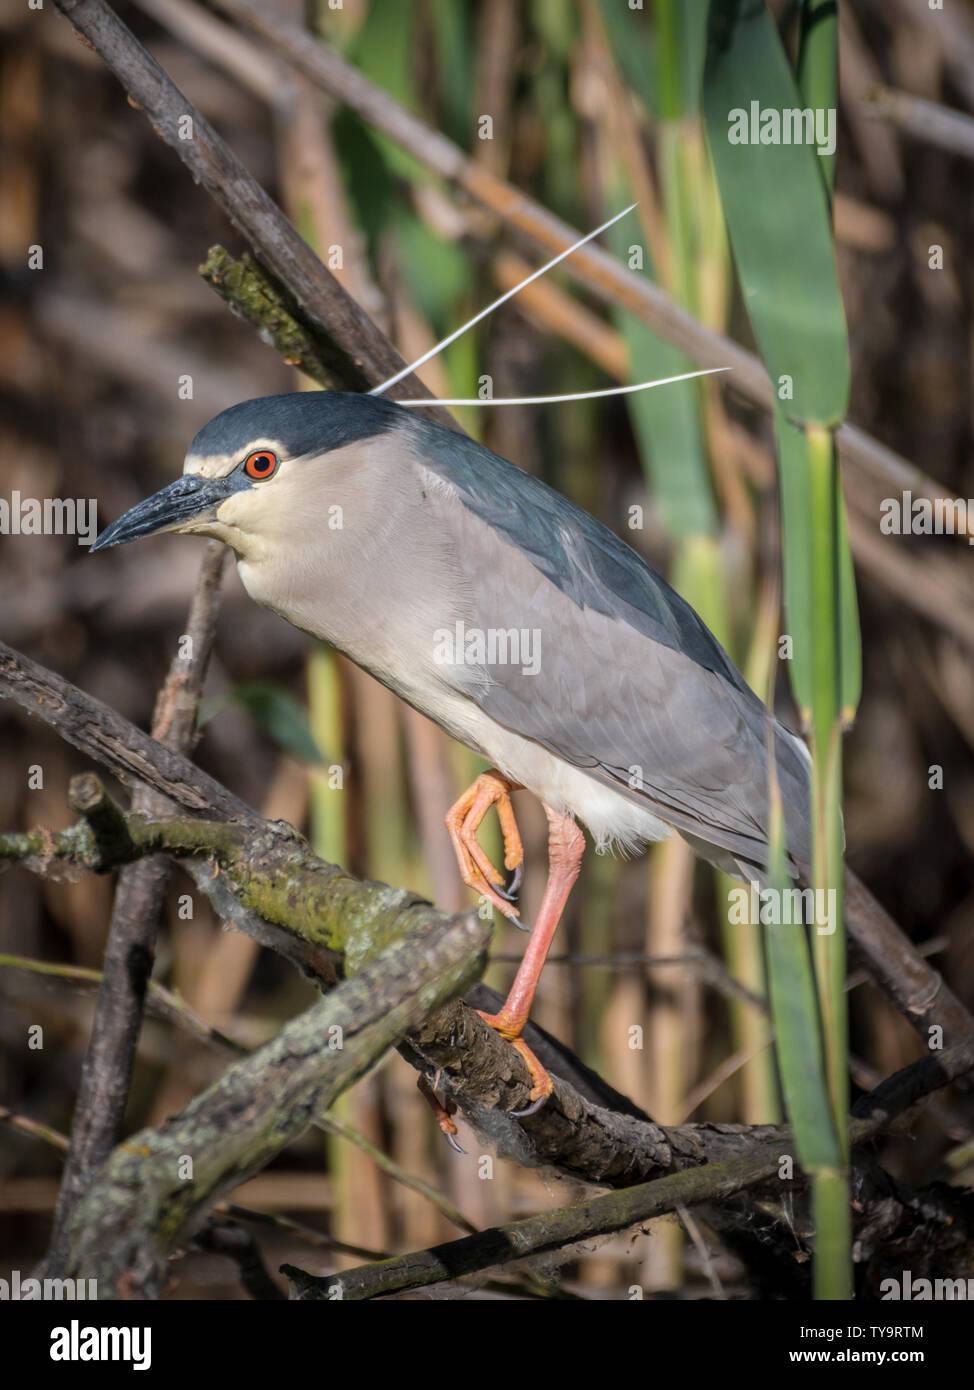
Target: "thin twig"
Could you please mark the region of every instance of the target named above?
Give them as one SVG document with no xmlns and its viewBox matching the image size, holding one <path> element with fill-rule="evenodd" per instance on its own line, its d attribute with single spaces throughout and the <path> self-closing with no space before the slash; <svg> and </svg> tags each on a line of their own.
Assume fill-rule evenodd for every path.
<svg viewBox="0 0 974 1390">
<path fill-rule="evenodd" d="M 369 1156 L 378 1167 L 400 1184 L 420 1194 L 441 1212 L 451 1223 L 472 1234 L 478 1229 L 460 1210 L 455 1204 L 425 1181 L 408 1172 L 390 1156 L 369 1141 L 367 1137 L 333 1113 L 317 1115 L 315 1125 L 322 1130 L 347 1140 Z"/>
<path fill-rule="evenodd" d="M 726 1296 L 711 1252 L 695 1219 L 686 1207 L 681 1204 L 676 1209 L 679 1219 L 690 1237 L 699 1257 L 715 1298 L 723 1300 Z"/>
<path fill-rule="evenodd" d="M 55 1129 L 31 1118 L 15 1112 L 7 1106 L 0 1106 L 0 1123 L 5 1123 L 24 1134 L 44 1142 L 53 1147 L 66 1152 L 69 1146 L 69 1138 Z"/>
<path fill-rule="evenodd" d="M 125 785 L 133 788 L 140 783 L 150 786 L 174 803 L 198 815 L 234 820 L 258 829 L 265 824 L 255 811 L 187 759 L 169 750 L 106 705 L 86 695 L 59 676 L 0 641 L 0 697 L 6 696 L 54 729 L 59 736 L 112 772 Z"/>
<path fill-rule="evenodd" d="M 969 115 L 910 94 L 883 87 L 873 89 L 864 105 L 867 114 L 886 119 L 914 138 L 970 160 L 974 160 L 974 119 Z"/>
<path fill-rule="evenodd" d="M 199 1042 L 212 1046 L 228 1049 L 238 1055 L 246 1055 L 249 1049 L 221 1030 L 209 1024 L 180 996 L 151 978 L 147 986 L 146 1013 L 150 1016 L 175 1025 Z M 0 954 L 0 969 L 12 969 L 51 977 L 77 988 L 88 986 L 97 989 L 104 979 L 104 972 L 90 968 L 56 962 L 51 962 L 8 954 Z"/>
</svg>

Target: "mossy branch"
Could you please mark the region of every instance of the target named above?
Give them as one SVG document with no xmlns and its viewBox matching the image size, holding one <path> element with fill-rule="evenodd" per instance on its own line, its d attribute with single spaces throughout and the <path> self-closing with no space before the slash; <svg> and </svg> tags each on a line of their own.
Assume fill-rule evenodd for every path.
<svg viewBox="0 0 974 1390">
<path fill-rule="evenodd" d="M 782 1130 L 755 1144 L 747 1153 L 728 1160 L 685 1169 L 651 1181 L 514 1222 L 429 1249 L 365 1265 L 322 1279 L 285 1264 L 294 1299 L 335 1301 L 364 1300 L 436 1284 L 625 1229 L 664 1214 L 703 1203 L 725 1203 L 736 1194 L 781 1176 L 782 1159 L 793 1147 L 790 1133 Z M 863 1102 L 850 1126 L 850 1141 L 859 1147 L 878 1135 L 897 1116 L 927 1094 L 974 1069 L 974 1042 L 967 1042 L 904 1069 L 886 1081 Z M 969 1200 L 947 1219 L 965 1221 L 968 1241 L 974 1231 L 974 1207 Z M 860 1193 L 859 1216 L 866 1217 L 865 1204 Z M 789 1177 L 786 1187 L 795 1192 L 797 1184 Z M 939 1199 L 932 1192 L 928 1200 L 936 1207 Z"/>
<path fill-rule="evenodd" d="M 316 334 L 302 322 L 293 300 L 279 283 L 247 252 L 238 261 L 221 245 L 213 245 L 199 268 L 199 274 L 230 306 L 232 310 L 254 327 L 263 341 L 277 350 L 287 364 L 298 367 L 304 374 L 326 389 L 347 389 L 348 383 L 329 363 L 327 353 L 318 342 Z"/>
<path fill-rule="evenodd" d="M 388 945 L 355 975 L 285 1026 L 272 1042 L 229 1068 L 219 1080 L 159 1128 L 141 1131 L 120 1145 L 92 1183 L 72 1220 L 69 1268 L 72 1277 L 98 1279 L 100 1298 L 154 1298 L 161 1295 L 169 1252 L 175 1244 L 193 1234 L 216 1201 L 261 1170 L 409 1030 L 476 979 L 482 969 L 489 928 L 473 914 L 453 919 L 441 917 L 418 942 L 415 935 Z"/>
<path fill-rule="evenodd" d="M 298 833 L 282 823 L 266 823 L 261 827 L 180 815 L 156 819 L 121 809 L 107 793 L 96 775 L 89 772 L 71 780 L 68 803 L 82 814 L 77 824 L 58 833 L 43 829 L 0 835 L 0 860 L 17 861 L 37 872 L 48 872 L 55 861 L 102 873 L 157 853 L 177 859 L 209 860 L 237 900 L 267 924 L 342 962 L 348 974 L 388 944 L 406 938 L 415 939 L 431 926 L 452 920 L 409 891 L 355 879 L 340 868 L 318 858 Z"/>
</svg>

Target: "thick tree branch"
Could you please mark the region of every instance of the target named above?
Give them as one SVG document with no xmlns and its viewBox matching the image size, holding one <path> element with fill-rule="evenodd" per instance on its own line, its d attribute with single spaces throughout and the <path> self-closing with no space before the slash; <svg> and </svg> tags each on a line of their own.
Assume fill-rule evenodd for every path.
<svg viewBox="0 0 974 1390">
<path fill-rule="evenodd" d="M 69 1267 L 72 1277 L 98 1279 L 100 1297 L 153 1298 L 161 1294 L 169 1250 L 200 1227 L 213 1203 L 263 1168 L 412 1027 L 479 976 L 484 966 L 490 926 L 471 913 L 455 919 L 440 919 L 419 939 L 416 934 L 392 943 L 326 997 L 286 1025 L 273 1042 L 233 1066 L 181 1113 L 155 1130 L 144 1130 L 118 1147 L 83 1197 L 72 1222 Z"/>
<path fill-rule="evenodd" d="M 320 1278 L 290 1266 L 283 1267 L 292 1284 L 292 1297 L 299 1300 L 362 1300 L 428 1286 L 625 1229 L 681 1207 L 724 1202 L 745 1189 L 779 1177 L 782 1155 L 790 1152 L 791 1135 L 780 1130 L 736 1158 L 709 1163 L 558 1210 L 537 1215 L 432 1248 Z M 853 1120 L 849 1137 L 859 1147 L 878 1135 L 894 1118 L 933 1090 L 974 1070 L 973 1040 L 907 1068 L 884 1082 L 861 1106 L 862 1117 Z M 972 1203 L 966 1213 L 969 1229 L 974 1234 L 974 1207 Z"/>
<path fill-rule="evenodd" d="M 455 1100 L 466 1117 L 502 1154 L 528 1166 L 550 1166 L 573 1178 L 615 1187 L 631 1185 L 687 1165 L 735 1158 L 757 1141 L 781 1131 L 734 1125 L 658 1126 L 595 1076 L 555 1040 L 531 1025 L 527 1038 L 555 1079 L 555 1092 L 540 1112 L 516 1122 L 508 1112 L 525 1106 L 531 1082 L 519 1055 L 467 1005 L 455 1002 L 427 1016 L 400 1044 L 401 1055 Z M 72 782 L 71 802 L 111 833 L 100 839 L 86 819 L 65 832 L 0 837 L 0 854 L 57 856 L 101 871 L 109 866 L 105 853 L 127 857 L 148 853 L 215 860 L 226 885 L 239 901 L 259 912 L 263 931 L 279 928 L 288 956 L 313 972 L 316 959 L 354 972 L 391 941 L 417 942 L 447 919 L 409 896 L 376 884 L 361 884 L 315 857 L 300 838 L 260 837 L 244 827 L 182 816 L 155 822 L 106 808 L 107 796 L 89 773 Z M 492 1007 L 477 985 L 476 1005 Z M 931 1059 L 927 1071 L 936 1076 L 939 1063 Z"/>
<path fill-rule="evenodd" d="M 176 858 L 214 862 L 219 872 L 215 880 L 205 871 L 200 881 L 219 882 L 249 914 L 242 926 L 285 955 L 321 983 L 332 983 L 340 969 L 351 975 L 390 941 L 421 938 L 433 925 L 448 920 L 413 895 L 376 883 L 361 883 L 316 857 L 297 834 L 257 833 L 242 825 L 177 816 L 155 821 L 117 811 L 92 773 L 71 782 L 71 801 L 86 817 L 66 831 L 0 836 L 0 857 L 21 861 L 29 868 L 44 869 L 54 860 L 102 871 L 142 855 L 164 853 Z M 454 1097 L 471 1121 L 505 1152 L 525 1164 L 558 1166 L 567 1174 L 595 1182 L 623 1184 L 670 1166 L 673 1156 L 662 1131 L 540 1029 L 531 1028 L 526 1038 L 557 1077 L 556 1093 L 542 1111 L 518 1123 L 507 1112 L 527 1105 L 531 1081 L 521 1057 L 470 1008 L 457 1004 L 429 1016 L 401 1048 L 405 1059 Z M 741 1127 L 725 1127 L 713 1133 L 738 1137 Z"/>
</svg>

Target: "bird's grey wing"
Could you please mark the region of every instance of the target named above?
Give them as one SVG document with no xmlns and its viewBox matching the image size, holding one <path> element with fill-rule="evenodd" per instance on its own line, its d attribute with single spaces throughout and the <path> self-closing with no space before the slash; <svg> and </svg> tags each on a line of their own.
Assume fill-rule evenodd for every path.
<svg viewBox="0 0 974 1390">
<path fill-rule="evenodd" d="M 749 700 L 715 673 L 620 622 L 588 609 L 579 609 L 550 585 L 548 593 L 535 593 L 532 611 L 524 619 L 537 630 L 540 661 L 536 675 L 510 664 L 489 667 L 490 684 L 475 686 L 473 696 L 490 717 L 534 740 L 706 846 L 722 848 L 745 864 L 765 865 L 768 799 L 765 713 L 757 700 Z M 807 776 L 802 756 L 779 731 L 777 759 L 792 856 L 808 863 L 807 819 L 800 808 L 807 803 Z M 507 589 L 514 571 L 502 567 L 499 584 L 496 575 L 478 588 L 480 621 L 483 627 L 510 625 L 518 598 Z"/>
<path fill-rule="evenodd" d="M 749 865 L 765 862 L 768 819 L 767 712 L 695 612 L 633 551 L 597 521 L 540 482 L 480 446 L 451 433 L 441 448 L 425 431 L 421 453 L 448 486 L 440 500 L 445 522 L 460 549 L 459 559 L 475 599 L 475 622 L 484 630 L 528 629 L 539 634 L 538 671 L 507 662 L 459 675 L 469 696 L 494 720 L 541 745 L 666 821 L 703 847 L 716 846 Z M 807 757 L 796 739 L 775 722 L 776 759 L 790 854 L 805 864 L 809 859 Z"/>
</svg>

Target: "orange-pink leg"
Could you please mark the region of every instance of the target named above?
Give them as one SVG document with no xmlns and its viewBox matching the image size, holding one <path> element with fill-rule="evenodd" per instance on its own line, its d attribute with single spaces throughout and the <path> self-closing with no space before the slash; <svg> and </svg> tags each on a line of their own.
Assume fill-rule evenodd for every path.
<svg viewBox="0 0 974 1390">
<path fill-rule="evenodd" d="M 553 1089 L 553 1082 L 521 1036 L 529 1015 L 538 983 L 550 946 L 569 895 L 578 875 L 585 846 L 584 836 L 571 816 L 558 813 L 543 803 L 549 826 L 549 869 L 547 885 L 538 917 L 525 953 L 506 1001 L 497 1015 L 480 1015 L 521 1053 L 534 1082 L 530 1096 L 532 1104 L 524 1110 L 512 1113 L 524 1116 L 539 1109 Z"/>
<path fill-rule="evenodd" d="M 519 870 L 523 862 L 523 850 L 509 794 L 518 787 L 495 770 L 479 776 L 447 814 L 445 821 L 454 849 L 463 881 L 513 921 L 519 923 L 517 911 L 508 898 L 499 891 L 505 881 L 476 839 L 477 830 L 491 807 L 496 806 L 503 836 L 506 869 L 513 871 Z"/>
</svg>

